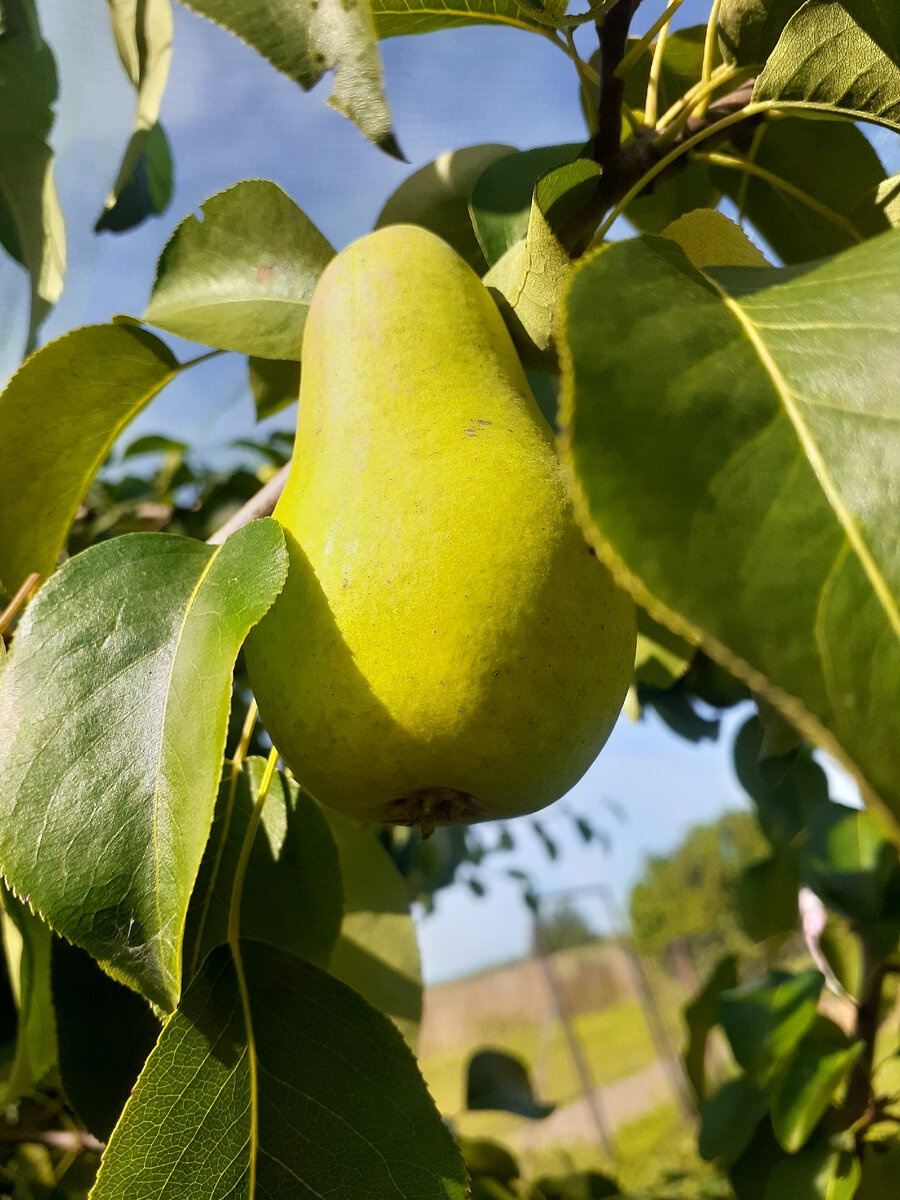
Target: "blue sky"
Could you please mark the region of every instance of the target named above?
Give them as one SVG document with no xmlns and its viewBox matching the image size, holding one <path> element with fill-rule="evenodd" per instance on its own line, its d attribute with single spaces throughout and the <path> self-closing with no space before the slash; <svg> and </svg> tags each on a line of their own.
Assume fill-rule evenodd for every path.
<svg viewBox="0 0 900 1200">
<path fill-rule="evenodd" d="M 170 81 L 161 116 L 174 150 L 177 189 L 168 213 L 123 236 L 91 232 L 130 132 L 135 98 L 115 56 L 104 3 L 38 0 L 45 33 L 56 51 L 62 83 L 53 143 L 57 152 L 57 179 L 68 227 L 69 275 L 64 298 L 43 328 L 46 341 L 78 325 L 107 320 L 117 312 L 141 314 L 149 294 L 156 258 L 173 227 L 208 196 L 244 178 L 267 177 L 283 187 L 338 248 L 370 229 L 385 199 L 409 172 L 446 150 L 487 141 L 526 147 L 577 140 L 586 134 L 571 63 L 544 38 L 509 29 L 474 27 L 382 43 L 386 85 L 398 137 L 410 164 L 396 163 L 373 148 L 348 122 L 322 104 L 331 87 L 328 79 L 307 95 L 225 32 L 175 4 L 175 48 Z M 623 716 L 603 754 L 562 806 L 598 816 L 603 797 L 612 797 L 628 812 L 626 824 L 599 817 L 614 839 L 610 853 L 579 845 L 563 817 L 548 809 L 547 824 L 565 848 L 558 864 L 551 864 L 523 822 L 515 855 L 504 856 L 503 866 L 520 865 L 534 872 L 542 889 L 551 890 L 604 880 L 622 904 L 646 854 L 671 851 L 690 826 L 744 803 L 729 766 L 727 750 L 733 717 L 719 743 L 693 747 L 667 733 L 654 717 L 634 726 Z M 446 978 L 525 951 L 529 937 L 528 917 L 515 888 L 488 872 L 489 896 L 478 901 L 463 887 L 449 889 L 420 928 L 426 978 Z M 208 457 L 216 457 L 231 438 L 253 435 L 253 412 L 242 358 L 229 354 L 183 376 L 136 421 L 127 436 L 163 431 L 196 443 Z M 19 269 L 5 261 L 0 264 L 0 307 L 6 333 L 0 366 L 4 379 L 14 368 L 25 337 L 26 285 Z M 705 22 L 708 4 L 685 0 L 678 24 Z M 644 0 L 634 28 L 646 28 L 665 7 L 663 0 Z M 269 422 L 284 427 L 294 424 L 290 410 Z M 840 795 L 852 795 L 852 785 L 839 779 Z"/>
</svg>

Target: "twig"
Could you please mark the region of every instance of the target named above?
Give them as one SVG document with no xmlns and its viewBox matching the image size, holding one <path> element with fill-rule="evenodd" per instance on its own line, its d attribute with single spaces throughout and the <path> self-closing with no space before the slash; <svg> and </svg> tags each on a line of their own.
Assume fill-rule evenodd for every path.
<svg viewBox="0 0 900 1200">
<path fill-rule="evenodd" d="M 597 131 L 593 143 L 594 159 L 602 168 L 607 169 L 612 163 L 619 151 L 621 139 L 622 106 L 625 84 L 616 71 L 626 52 L 630 24 L 637 4 L 637 0 L 619 0 L 602 21 L 596 22 L 600 43 L 599 66 L 599 90 Z"/>
<path fill-rule="evenodd" d="M 217 530 L 206 540 L 209 545 L 222 545 L 229 535 L 253 521 L 270 515 L 274 508 L 284 488 L 290 469 L 290 463 L 283 466 L 264 486 L 239 509 Z"/>
<path fill-rule="evenodd" d="M 89 1133 L 76 1130 L 34 1130 L 15 1128 L 0 1128 L 0 1143 L 38 1144 L 62 1150 L 68 1153 L 79 1154 L 86 1152 L 103 1153 L 106 1144 L 101 1142 Z"/>
<path fill-rule="evenodd" d="M 27 577 L 4 610 L 0 614 L 0 637 L 5 634 L 17 612 L 26 602 L 37 586 L 40 577 L 37 572 L 32 572 Z"/>
</svg>

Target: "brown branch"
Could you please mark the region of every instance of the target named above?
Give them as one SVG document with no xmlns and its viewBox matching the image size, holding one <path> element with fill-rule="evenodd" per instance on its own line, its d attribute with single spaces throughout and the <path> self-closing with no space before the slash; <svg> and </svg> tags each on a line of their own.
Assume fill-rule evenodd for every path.
<svg viewBox="0 0 900 1200">
<path fill-rule="evenodd" d="M 270 515 L 274 508 L 283 490 L 289 473 L 290 463 L 283 466 L 264 486 L 239 509 L 217 530 L 206 540 L 209 545 L 221 545 L 229 535 L 253 521 Z"/>
<path fill-rule="evenodd" d="M 600 44 L 599 65 L 598 125 L 593 144 L 593 158 L 604 169 L 613 162 L 620 149 L 622 113 L 625 82 L 616 75 L 616 70 L 624 56 L 627 46 L 629 28 L 638 0 L 619 0 L 603 19 L 597 22 L 597 30 Z"/>
</svg>

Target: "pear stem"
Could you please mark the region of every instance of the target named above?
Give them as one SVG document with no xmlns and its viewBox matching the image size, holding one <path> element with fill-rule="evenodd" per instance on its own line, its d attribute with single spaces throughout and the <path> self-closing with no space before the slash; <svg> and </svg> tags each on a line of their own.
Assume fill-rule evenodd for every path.
<svg viewBox="0 0 900 1200">
<path fill-rule="evenodd" d="M 290 463 L 283 466 L 263 487 L 240 508 L 217 530 L 207 540 L 208 545 L 222 545 L 228 536 L 255 520 L 271 515 L 274 508 L 284 488 L 290 469 Z"/>
</svg>

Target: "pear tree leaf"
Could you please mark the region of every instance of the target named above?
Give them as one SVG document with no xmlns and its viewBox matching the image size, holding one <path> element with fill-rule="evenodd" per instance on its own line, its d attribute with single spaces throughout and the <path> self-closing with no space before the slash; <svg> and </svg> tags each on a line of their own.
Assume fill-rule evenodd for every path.
<svg viewBox="0 0 900 1200">
<path fill-rule="evenodd" d="M 410 1046 L 415 1047 L 422 1013 L 422 983 L 420 955 L 404 880 L 373 832 L 335 810 L 323 809 L 337 846 L 344 896 L 344 913 L 339 935 L 328 965 L 329 972 L 361 994 L 369 1003 L 392 1020 Z"/>
<path fill-rule="evenodd" d="M 253 843 L 243 890 L 240 920 L 243 933 L 326 967 L 340 932 L 344 905 L 338 852 L 327 821 L 318 806 L 293 780 L 276 771 L 269 786 L 259 830 Z M 250 756 L 238 770 L 233 762 L 227 763 L 221 780 L 215 816 L 191 901 L 184 940 L 184 957 L 188 976 L 193 977 L 208 952 L 226 940 L 231 891 L 242 846 L 265 767 L 265 760 Z"/>
<path fill-rule="evenodd" d="M 693 655 L 693 647 L 683 639 L 655 621 L 642 608 L 637 609 L 637 624 L 638 628 L 635 659 L 635 680 L 662 689 L 668 688 L 686 673 Z"/>
<path fill-rule="evenodd" d="M 751 101 L 776 103 L 779 108 L 793 106 L 839 112 L 855 119 L 868 120 L 900 131 L 900 9 L 893 0 L 807 0 L 789 20 L 762 73 L 756 79 Z"/>
<path fill-rule="evenodd" d="M 484 284 L 493 296 L 503 316 L 523 363 L 532 370 L 554 370 L 556 357 L 553 345 L 561 295 L 571 267 L 571 260 L 553 232 L 537 201 L 532 206 L 527 235 L 509 249 L 484 277 Z"/>
<path fill-rule="evenodd" d="M 891 227 L 877 200 L 877 188 L 884 180 L 884 169 L 868 138 L 859 127 L 847 121 L 780 116 L 766 121 L 755 141 L 750 167 L 764 175 L 741 172 L 739 158 L 716 153 L 710 154 L 712 179 L 719 190 L 734 200 L 784 264 L 802 263 L 841 251 Z"/>
<path fill-rule="evenodd" d="M 581 142 L 531 149 L 507 156 L 488 167 L 479 177 L 472 190 L 469 203 L 472 221 L 487 264 L 492 266 L 527 235 L 531 220 L 535 187 L 539 178 L 554 168 L 574 162 L 582 148 Z"/>
<path fill-rule="evenodd" d="M 91 953 L 109 973 L 164 1009 L 174 1008 L 180 991 L 182 938 L 189 900 L 211 826 L 224 748 L 234 661 L 249 628 L 261 618 L 282 587 L 288 563 L 278 522 L 265 520 L 252 523 L 216 548 L 169 534 L 132 534 L 97 544 L 69 560 L 42 588 L 23 614 L 0 683 L 0 815 L 5 831 L 0 868 L 9 883 L 55 931 Z"/>
<path fill-rule="evenodd" d="M 262 358 L 250 356 L 248 360 L 248 369 L 250 385 L 254 400 L 257 420 L 261 420 L 282 410 L 297 401 L 299 394 L 301 367 L 299 362 L 294 361 Z"/>
<path fill-rule="evenodd" d="M 765 760 L 763 756 L 766 733 L 760 718 L 752 717 L 739 730 L 733 745 L 733 764 L 739 782 L 755 804 L 760 828 L 775 849 L 782 849 L 794 840 L 806 827 L 814 806 L 828 803 L 828 780 L 822 767 L 813 759 L 809 750 L 805 748 L 780 760 Z"/>
<path fill-rule="evenodd" d="M 774 1164 L 766 1183 L 765 1200 L 797 1200 L 800 1196 L 814 1200 L 853 1200 L 860 1183 L 861 1166 L 859 1157 L 849 1151 L 835 1150 L 824 1140 L 806 1148 L 800 1153 L 786 1157 Z"/>
<path fill-rule="evenodd" d="M 120 432 L 181 369 L 168 348 L 151 333 L 132 326 L 114 324 L 82 327 L 41 348 L 18 370 L 0 396 L 0 426 L 3 430 L 5 461 L 0 477 L 0 593 L 12 594 L 32 571 L 46 577 L 54 568 L 79 504 Z"/>
<path fill-rule="evenodd" d="M 798 891 L 800 884 L 798 866 L 794 855 L 784 849 L 745 867 L 738 877 L 736 888 L 737 911 L 744 929 L 753 942 L 759 943 L 775 938 L 784 938 L 796 929 L 798 922 Z"/>
<path fill-rule="evenodd" d="M 190 214 L 176 229 L 161 253 L 149 304 L 144 315 L 147 322 L 186 339 L 263 358 L 300 361 L 304 325 L 312 295 L 321 272 L 334 255 L 334 249 L 298 206 L 276 184 L 263 180 L 246 180 L 214 195 L 202 203 L 203 221 Z"/>
<path fill-rule="evenodd" d="M 721 994 L 719 1004 L 720 1021 L 728 1037 L 736 1060 L 747 1074 L 751 1082 L 761 1085 L 766 1084 L 782 1061 L 788 1057 L 816 1019 L 816 1007 L 825 981 L 820 972 L 811 968 L 794 974 L 782 971 L 770 971 L 764 976 Z"/>
<path fill-rule="evenodd" d="M 728 61 L 744 67 L 762 66 L 774 49 L 786 24 L 806 0 L 722 0 L 719 11 L 717 26 L 720 47 Z"/>
<path fill-rule="evenodd" d="M 897 865 L 897 851 L 871 814 L 830 802 L 818 806 L 810 812 L 807 821 L 808 839 L 804 847 L 807 882 L 828 906 L 862 927 L 877 921 L 882 915 L 892 875 Z"/>
<path fill-rule="evenodd" d="M 474 230 L 469 208 L 469 201 L 474 185 L 487 168 L 495 162 L 516 153 L 513 147 L 497 144 L 481 144 L 446 153 L 409 176 L 388 199 L 375 223 L 376 230 L 390 224 L 413 223 L 430 230 L 448 243 L 482 276 L 488 265 Z"/>
<path fill-rule="evenodd" d="M 434 1106 L 411 1053 L 389 1022 L 346 986 L 312 964 L 263 943 L 241 939 L 237 964 L 228 945 L 211 953 L 163 1031 L 104 1154 L 92 1200 L 140 1196 L 142 1200 L 178 1200 L 185 1196 L 339 1196 L 344 1200 L 369 1200 L 376 1195 L 405 1200 L 464 1200 L 466 1169 L 451 1135 Z"/>
<path fill-rule="evenodd" d="M 851 1043 L 842 1030 L 831 1021 L 820 1015 L 776 1073 L 771 1085 L 771 1116 L 774 1132 L 781 1145 L 791 1154 L 797 1153 L 807 1142 L 864 1049 L 862 1041 Z"/>
<path fill-rule="evenodd" d="M 466 1106 L 469 1111 L 488 1110 L 504 1111 L 534 1120 L 546 1117 L 556 1108 L 554 1104 L 541 1102 L 535 1097 L 529 1073 L 525 1064 L 518 1058 L 504 1051 L 487 1048 L 478 1051 L 471 1056 L 467 1067 Z"/>
<path fill-rule="evenodd" d="M 726 1167 L 737 1161 L 748 1147 L 760 1122 L 766 1113 L 768 1105 L 765 1092 L 751 1081 L 747 1075 L 742 1074 L 725 1082 L 703 1104 L 701 1111 L 701 1125 L 698 1138 L 698 1150 L 702 1158 L 708 1161 L 716 1160 L 721 1166 Z"/>
<path fill-rule="evenodd" d="M 57 1036 L 60 1076 L 66 1097 L 89 1130 L 103 1142 L 109 1138 L 145 1062 L 160 1034 L 161 1024 L 144 999 L 103 972 L 90 955 L 60 938 L 53 938 L 50 967 Z"/>
<path fill-rule="evenodd" d="M 706 1051 L 709 1034 L 718 1023 L 719 999 L 722 992 L 738 986 L 737 965 L 737 956 L 730 954 L 724 956 L 718 961 L 699 992 L 684 1008 L 684 1016 L 688 1031 L 688 1044 L 684 1056 L 685 1069 L 698 1101 L 702 1104 L 706 1097 L 706 1073 L 705 1069 Z"/>
<path fill-rule="evenodd" d="M 866 237 L 873 236 L 886 226 L 892 229 L 900 228 L 900 174 L 884 179 L 863 196 L 854 207 L 850 214 L 851 219 Z"/>
<path fill-rule="evenodd" d="M 600 555 L 653 617 L 689 639 L 776 706 L 803 735 L 833 752 L 865 785 L 866 794 L 900 817 L 893 711 L 900 679 L 900 561 L 897 544 L 900 431 L 894 401 L 900 365 L 900 305 L 896 284 L 900 260 L 900 233 L 892 231 L 826 261 L 795 269 L 717 267 L 698 273 L 673 243 L 648 236 L 612 244 L 574 269 L 565 301 L 562 359 L 563 457 L 582 525 Z"/>
<path fill-rule="evenodd" d="M 172 195 L 172 162 L 167 140 L 158 119 L 161 101 L 168 80 L 172 51 L 173 20 L 170 0 L 110 0 L 110 18 L 116 47 L 124 69 L 137 93 L 137 105 L 134 126 L 118 175 L 94 230 L 120 232 L 138 225 L 148 216 L 163 212 Z"/>
<path fill-rule="evenodd" d="M 403 158 L 394 135 L 384 88 L 371 0 L 269 0 L 264 5 L 255 0 L 182 0 L 185 6 L 224 27 L 267 59 L 274 67 L 308 91 L 330 70 L 335 70 L 333 90 L 327 104 L 353 122 L 369 140 L 394 157 Z"/>
<path fill-rule="evenodd" d="M 53 153 L 46 141 L 54 120 L 53 108 L 58 88 L 56 68 L 52 51 L 42 37 L 34 0 L 8 0 L 3 7 L 3 27 L 0 33 L 0 240 L 8 252 L 30 273 L 31 303 L 26 353 L 34 348 L 41 323 L 62 293 L 66 265 L 65 227 L 52 172 Z"/>
<path fill-rule="evenodd" d="M 737 265 L 750 266 L 769 266 L 763 254 L 750 240 L 741 228 L 720 212 L 705 208 L 700 208 L 683 215 L 663 230 L 661 236 L 673 241 L 680 246 L 691 264 L 701 270 L 711 266 Z"/>
<path fill-rule="evenodd" d="M 427 4 L 420 0 L 373 0 L 372 8 L 378 37 L 382 39 L 394 36 L 424 33 L 471 24 L 486 24 L 506 26 L 531 31 L 546 32 L 555 25 L 566 10 L 568 0 L 550 0 L 545 4 L 538 1 L 519 3 L 513 0 L 430 0 Z"/>
<path fill-rule="evenodd" d="M 18 1013 L 15 1052 L 3 1093 L 4 1104 L 12 1105 L 31 1090 L 57 1062 L 57 1043 L 50 978 L 51 933 L 48 927 L 4 885 L 0 883 L 0 903 L 2 907 L 3 945 Z"/>
</svg>

